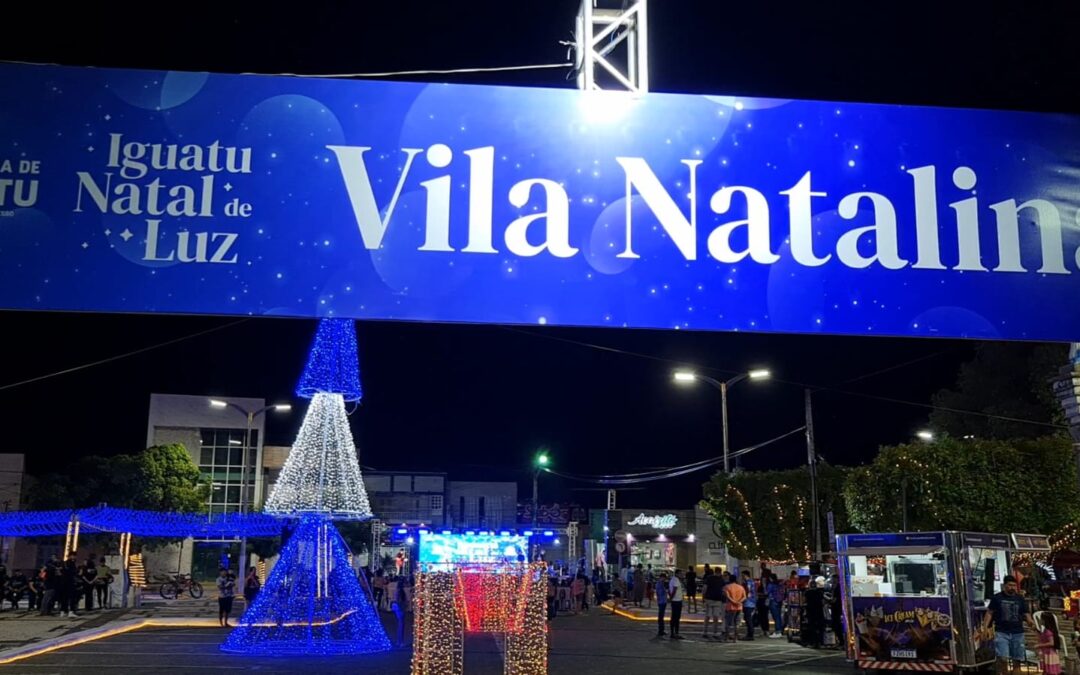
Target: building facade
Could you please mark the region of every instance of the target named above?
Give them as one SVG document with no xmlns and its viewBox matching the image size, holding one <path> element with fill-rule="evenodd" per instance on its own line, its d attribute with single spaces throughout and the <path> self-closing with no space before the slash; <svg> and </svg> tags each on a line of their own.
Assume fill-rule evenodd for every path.
<svg viewBox="0 0 1080 675">
<path fill-rule="evenodd" d="M 0 453 L 0 511 L 4 512 L 20 510 L 25 466 L 25 455 L 21 453 Z M 15 568 L 16 561 L 22 564 L 17 555 L 18 549 L 22 547 L 13 537 L 0 537 L 0 562 L 8 566 L 9 571 Z"/>
<path fill-rule="evenodd" d="M 260 398 L 212 397 L 227 404 L 224 408 L 209 405 L 211 397 L 153 393 L 151 397 L 147 428 L 147 446 L 182 443 L 206 478 L 212 483 L 209 504 L 211 513 L 240 511 L 242 489 L 246 484 L 248 509 L 258 510 L 265 499 L 266 472 L 263 468 L 263 440 L 265 419 L 261 414 L 253 420 L 249 441 L 246 416 L 241 410 L 256 412 L 265 406 L 265 400 Z M 245 480 L 243 466 L 248 469 Z"/>
<path fill-rule="evenodd" d="M 596 565 L 603 561 L 609 566 L 620 568 L 639 565 L 651 566 L 655 569 L 702 568 L 706 564 L 718 569 L 734 569 L 738 562 L 730 558 L 722 540 L 714 530 L 712 517 L 699 507 L 691 509 L 619 509 L 611 510 L 595 509 L 590 511 L 586 552 Z"/>
</svg>

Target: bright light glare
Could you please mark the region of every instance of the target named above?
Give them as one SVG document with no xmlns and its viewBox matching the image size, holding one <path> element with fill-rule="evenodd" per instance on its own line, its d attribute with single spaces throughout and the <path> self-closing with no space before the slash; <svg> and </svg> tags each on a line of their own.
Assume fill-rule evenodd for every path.
<svg viewBox="0 0 1080 675">
<path fill-rule="evenodd" d="M 696 381 L 696 374 L 692 372 L 688 371 L 676 371 L 674 374 L 674 381 L 682 383 L 687 383 Z"/>
<path fill-rule="evenodd" d="M 752 379 L 767 379 L 772 375 L 768 369 L 757 369 L 749 371 L 748 376 Z"/>
<path fill-rule="evenodd" d="M 931 441 L 934 439 L 934 435 L 931 431 L 927 430 L 919 430 L 916 435 L 920 439 L 926 441 Z"/>
<path fill-rule="evenodd" d="M 291 404 L 277 404 L 273 406 L 274 410 L 278 412 L 285 412 L 290 411 L 292 407 Z"/>
<path fill-rule="evenodd" d="M 224 401 L 213 399 L 209 402 L 212 407 L 219 408 L 223 408 L 227 407 L 227 403 Z"/>
<path fill-rule="evenodd" d="M 591 124 L 609 124 L 617 122 L 622 119 L 635 103 L 635 98 L 632 92 L 612 91 L 585 91 L 578 94 L 579 108 L 585 121 Z"/>
</svg>

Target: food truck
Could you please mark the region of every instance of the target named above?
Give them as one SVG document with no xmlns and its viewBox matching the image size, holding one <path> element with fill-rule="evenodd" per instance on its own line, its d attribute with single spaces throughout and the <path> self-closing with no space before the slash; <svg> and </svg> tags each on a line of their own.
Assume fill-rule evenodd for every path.
<svg viewBox="0 0 1080 675">
<path fill-rule="evenodd" d="M 982 628 L 990 598 L 1002 588 L 1004 576 L 1012 572 L 1013 556 L 1020 552 L 1043 553 L 1050 551 L 1048 536 L 1027 534 L 999 534 L 946 531 L 875 534 L 844 534 L 836 537 L 848 657 L 862 671 L 878 669 L 950 672 L 993 664 L 995 657 L 993 628 Z"/>
</svg>

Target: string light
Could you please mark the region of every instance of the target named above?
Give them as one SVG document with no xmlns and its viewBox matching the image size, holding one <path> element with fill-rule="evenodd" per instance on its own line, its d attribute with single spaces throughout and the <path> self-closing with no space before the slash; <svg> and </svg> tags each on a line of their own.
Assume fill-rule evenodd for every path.
<svg viewBox="0 0 1080 675">
<path fill-rule="evenodd" d="M 329 520 L 315 516 L 304 516 L 284 548 L 266 583 L 221 647 L 222 651 L 252 655 L 323 655 L 369 653 L 387 651 L 392 647 L 368 595 L 347 563 L 347 548 L 337 530 Z"/>
<path fill-rule="evenodd" d="M 523 586 L 518 598 L 520 609 L 515 610 L 521 622 L 517 629 L 507 634 L 506 642 L 504 674 L 509 675 L 545 675 L 548 671 L 548 655 L 546 609 L 547 580 L 543 563 L 534 563 L 523 569 Z"/>
<path fill-rule="evenodd" d="M 128 572 L 130 585 L 134 587 L 146 587 L 146 574 L 141 552 L 130 555 L 128 565 Z"/>
<path fill-rule="evenodd" d="M 356 401 L 361 398 L 362 392 L 359 379 L 358 352 L 354 322 L 348 319 L 325 318 L 320 320 L 305 368 L 296 389 L 296 394 L 303 398 L 312 398 L 318 393 L 336 393 L 342 395 L 345 401 Z"/>
<path fill-rule="evenodd" d="M 420 571 L 416 576 L 414 591 L 414 616 L 412 675 L 460 675 L 463 671 L 463 654 L 464 614 L 463 599 L 455 592 L 456 576 L 452 571 Z"/>
<path fill-rule="evenodd" d="M 144 511 L 103 506 L 77 510 L 33 511 L 14 511 L 0 514 L 0 536 L 32 537 L 66 534 L 69 523 L 77 521 L 83 535 L 90 532 L 113 533 L 129 533 L 138 536 L 216 538 L 245 536 L 250 537 L 275 537 L 281 534 L 282 525 L 280 520 L 263 514 L 253 513 L 244 514 L 236 513 L 205 514 Z"/>
<path fill-rule="evenodd" d="M 298 434 L 279 477 L 265 505 L 264 512 L 281 515 L 292 515 L 306 513 L 320 513 L 332 518 L 358 520 L 372 518 L 372 513 L 359 466 L 357 454 L 346 414 L 343 395 L 339 393 L 315 393 Z"/>
</svg>

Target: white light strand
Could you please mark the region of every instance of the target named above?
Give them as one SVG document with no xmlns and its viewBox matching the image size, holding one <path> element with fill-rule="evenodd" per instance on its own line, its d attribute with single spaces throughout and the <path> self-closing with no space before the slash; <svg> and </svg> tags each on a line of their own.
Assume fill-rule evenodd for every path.
<svg viewBox="0 0 1080 675">
<path fill-rule="evenodd" d="M 313 397 L 299 432 L 279 477 L 266 503 L 265 512 L 277 514 L 322 513 L 334 518 L 349 519 L 365 519 L 373 516 L 359 466 L 357 453 L 347 418 L 343 396 L 339 394 L 317 393 Z"/>
</svg>

